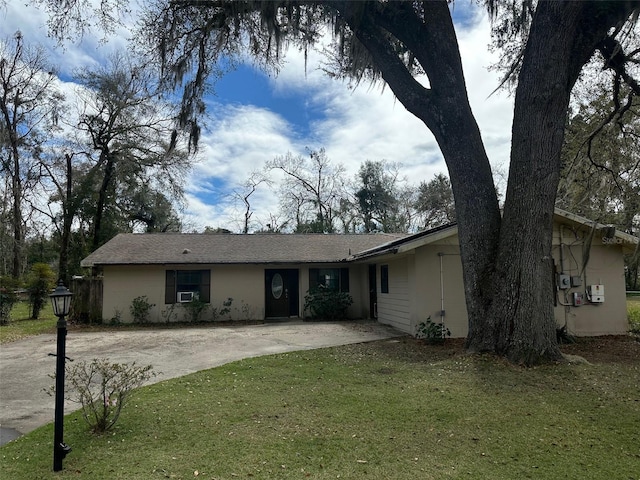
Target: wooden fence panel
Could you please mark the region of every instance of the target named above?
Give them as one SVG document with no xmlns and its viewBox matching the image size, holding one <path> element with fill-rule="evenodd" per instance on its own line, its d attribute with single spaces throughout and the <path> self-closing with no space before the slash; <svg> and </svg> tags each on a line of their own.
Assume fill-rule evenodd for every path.
<svg viewBox="0 0 640 480">
<path fill-rule="evenodd" d="M 98 277 L 77 277 L 72 279 L 70 289 L 73 293 L 70 320 L 74 322 L 86 324 L 102 323 L 103 284 L 102 278 Z"/>
</svg>

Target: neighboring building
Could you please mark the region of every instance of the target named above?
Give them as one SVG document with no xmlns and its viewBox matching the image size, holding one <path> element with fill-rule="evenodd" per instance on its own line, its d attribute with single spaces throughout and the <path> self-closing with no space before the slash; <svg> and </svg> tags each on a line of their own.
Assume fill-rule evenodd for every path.
<svg viewBox="0 0 640 480">
<path fill-rule="evenodd" d="M 454 337 L 464 337 L 467 333 L 467 320 L 456 224 L 410 235 L 370 234 L 366 235 L 196 234 L 120 234 L 83 260 L 82 264 L 103 277 L 103 319 L 119 316 L 124 321 L 132 321 L 128 308 L 134 298 L 145 295 L 153 305 L 149 321 L 165 322 L 170 311 L 175 314 L 177 304 L 191 299 L 194 293 L 218 309 L 228 297 L 234 299 L 228 319 L 261 319 L 303 316 L 304 297 L 310 286 L 320 283 L 350 293 L 354 301 L 348 312 L 349 318 L 373 318 L 413 335 L 417 325 L 429 317 L 436 322 L 443 321 Z M 553 253 L 556 265 L 557 289 L 554 300 L 557 323 L 575 335 L 600 335 L 625 333 L 627 328 L 623 254 L 634 250 L 639 239 L 556 208 L 554 223 Z"/>
</svg>

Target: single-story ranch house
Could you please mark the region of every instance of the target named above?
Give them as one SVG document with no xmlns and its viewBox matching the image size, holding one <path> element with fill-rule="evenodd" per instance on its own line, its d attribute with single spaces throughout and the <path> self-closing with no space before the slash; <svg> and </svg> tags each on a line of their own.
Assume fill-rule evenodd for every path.
<svg viewBox="0 0 640 480">
<path fill-rule="evenodd" d="M 83 260 L 81 264 L 103 279 L 102 317 L 106 320 L 116 317 L 125 322 L 132 321 L 130 307 L 135 297 L 145 296 L 153 306 L 148 321 L 161 322 L 180 318 L 184 313 L 181 304 L 192 300 L 195 296 L 219 310 L 227 299 L 233 299 L 225 319 L 238 320 L 303 317 L 304 296 L 311 286 L 322 285 L 349 293 L 354 300 L 347 313 L 350 318 L 372 318 L 410 334 L 415 334 L 417 325 L 429 318 L 445 324 L 455 338 L 467 335 L 467 315 L 464 297 L 457 231 L 457 226 L 453 224 L 410 235 L 374 234 L 120 234 Z M 553 297 L 557 323 L 575 335 L 621 334 L 627 332 L 623 253 L 633 253 L 638 243 L 638 238 L 556 208 L 554 219 L 553 253 L 556 273 L 556 288 Z"/>
</svg>

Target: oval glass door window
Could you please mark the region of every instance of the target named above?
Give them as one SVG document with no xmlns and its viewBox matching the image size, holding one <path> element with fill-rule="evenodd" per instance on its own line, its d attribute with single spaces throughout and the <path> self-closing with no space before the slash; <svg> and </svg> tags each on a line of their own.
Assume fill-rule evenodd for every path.
<svg viewBox="0 0 640 480">
<path fill-rule="evenodd" d="M 281 298 L 283 291 L 283 279 L 280 273 L 275 273 L 272 279 L 271 286 L 272 294 L 275 299 L 277 299 Z"/>
</svg>

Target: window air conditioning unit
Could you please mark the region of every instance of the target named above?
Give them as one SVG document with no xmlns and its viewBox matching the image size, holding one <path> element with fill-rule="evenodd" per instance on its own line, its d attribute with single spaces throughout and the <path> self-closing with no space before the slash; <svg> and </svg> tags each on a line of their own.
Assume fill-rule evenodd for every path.
<svg viewBox="0 0 640 480">
<path fill-rule="evenodd" d="M 193 301 L 194 297 L 194 292 L 178 292 L 177 295 L 177 299 L 178 303 L 187 303 Z"/>
</svg>

